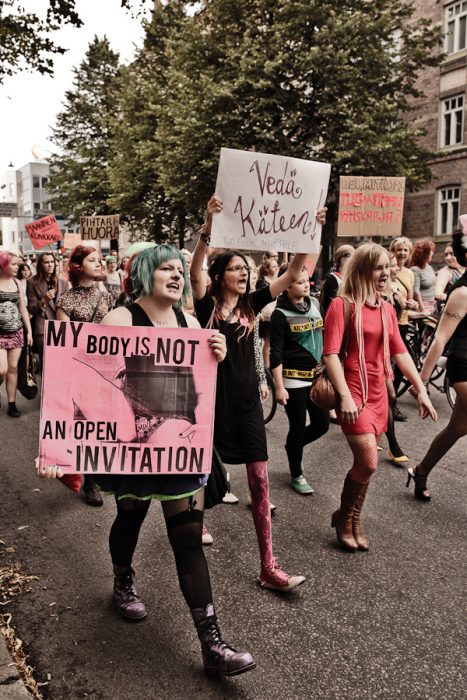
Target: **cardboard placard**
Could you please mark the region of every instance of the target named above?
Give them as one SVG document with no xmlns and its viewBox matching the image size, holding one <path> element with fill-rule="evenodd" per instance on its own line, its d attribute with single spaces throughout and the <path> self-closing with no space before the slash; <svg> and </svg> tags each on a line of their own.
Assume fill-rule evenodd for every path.
<svg viewBox="0 0 467 700">
<path fill-rule="evenodd" d="M 55 217 L 56 216 L 50 215 L 37 220 L 31 223 L 26 224 L 25 227 L 32 244 L 35 250 L 39 250 L 45 246 L 52 245 L 57 241 L 62 239 L 62 234 Z"/>
<path fill-rule="evenodd" d="M 382 177 L 340 176 L 338 227 L 337 236 L 368 237 L 395 237 L 401 235 L 405 188 L 405 177 Z"/>
<path fill-rule="evenodd" d="M 153 327 L 119 327 L 84 323 L 48 321 L 45 327 L 44 362 L 40 424 L 39 466 L 59 464 L 65 473 L 158 474 L 188 475 L 209 473 L 211 467 L 217 364 L 208 342 L 213 330 L 176 328 L 164 329 Z"/>
<path fill-rule="evenodd" d="M 291 253 L 314 253 L 319 251 L 322 226 L 316 222 L 316 212 L 325 205 L 330 174 L 330 164 L 276 155 L 222 148 L 220 157 L 216 188 L 216 195 L 223 203 L 223 211 L 214 216 L 210 243 L 214 247 L 259 250 L 273 249 Z"/>
<path fill-rule="evenodd" d="M 63 247 L 68 250 L 74 249 L 77 245 L 81 245 L 82 241 L 81 237 L 79 233 L 68 232 L 64 234 L 63 243 Z"/>
<path fill-rule="evenodd" d="M 119 214 L 114 215 L 106 215 L 84 216 L 80 217 L 80 236 L 83 241 L 117 240 L 119 235 Z"/>
</svg>

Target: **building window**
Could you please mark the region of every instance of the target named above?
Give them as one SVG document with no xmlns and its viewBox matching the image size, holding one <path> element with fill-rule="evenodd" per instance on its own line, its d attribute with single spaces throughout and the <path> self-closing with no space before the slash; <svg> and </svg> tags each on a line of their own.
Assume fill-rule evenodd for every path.
<svg viewBox="0 0 467 700">
<path fill-rule="evenodd" d="M 460 208 L 460 195 L 461 187 L 452 186 L 439 190 L 438 223 L 438 235 L 444 235 L 451 234 L 458 223 Z"/>
<path fill-rule="evenodd" d="M 462 144 L 463 142 L 464 120 L 464 96 L 461 95 L 442 100 L 441 140 L 441 147 L 445 147 Z"/>
<path fill-rule="evenodd" d="M 42 188 L 46 188 L 49 181 L 49 178 L 47 177 L 42 177 Z"/>
<path fill-rule="evenodd" d="M 33 176 L 33 188 L 39 188 L 40 186 L 40 177 L 38 176 Z"/>
<path fill-rule="evenodd" d="M 454 3 L 445 7 L 445 50 L 447 54 L 452 54 L 467 48 L 467 1 Z"/>
</svg>

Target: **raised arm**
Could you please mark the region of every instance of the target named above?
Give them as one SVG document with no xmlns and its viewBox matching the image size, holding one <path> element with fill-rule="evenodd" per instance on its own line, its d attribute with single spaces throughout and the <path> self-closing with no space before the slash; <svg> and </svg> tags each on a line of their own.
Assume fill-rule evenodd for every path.
<svg viewBox="0 0 467 700">
<path fill-rule="evenodd" d="M 444 301 L 446 298 L 445 290 L 447 285 L 451 282 L 452 274 L 448 267 L 444 267 L 439 270 L 437 274 L 435 288 L 435 298 L 439 301 Z"/>
<path fill-rule="evenodd" d="M 208 202 L 205 223 L 201 230 L 200 236 L 196 245 L 193 255 L 190 271 L 190 279 L 193 295 L 195 299 L 201 299 L 205 296 L 207 287 L 205 274 L 203 270 L 203 266 L 204 260 L 208 252 L 209 242 L 211 231 L 213 215 L 222 211 L 222 203 L 214 194 Z"/>
</svg>

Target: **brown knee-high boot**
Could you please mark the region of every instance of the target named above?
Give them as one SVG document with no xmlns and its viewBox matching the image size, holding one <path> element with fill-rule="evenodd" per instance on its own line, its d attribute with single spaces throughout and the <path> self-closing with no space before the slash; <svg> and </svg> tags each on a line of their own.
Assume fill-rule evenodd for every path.
<svg viewBox="0 0 467 700">
<path fill-rule="evenodd" d="M 368 482 L 360 485 L 364 488 L 362 488 L 356 502 L 354 507 L 352 521 L 354 538 L 358 546 L 358 550 L 369 551 L 369 541 L 363 530 L 360 519 L 360 515 L 367 492 L 369 484 Z"/>
<path fill-rule="evenodd" d="M 355 507 L 363 489 L 368 485 L 353 481 L 347 473 L 341 496 L 341 508 L 333 513 L 331 522 L 331 526 L 336 528 L 336 532 L 337 538 L 342 546 L 350 551 L 356 551 L 358 548 L 358 544 L 355 538 L 353 528 L 353 515 Z"/>
</svg>

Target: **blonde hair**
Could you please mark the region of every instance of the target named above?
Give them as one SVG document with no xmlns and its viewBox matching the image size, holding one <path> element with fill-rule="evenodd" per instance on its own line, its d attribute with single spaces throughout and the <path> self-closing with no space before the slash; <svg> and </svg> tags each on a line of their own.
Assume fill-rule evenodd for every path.
<svg viewBox="0 0 467 700">
<path fill-rule="evenodd" d="M 375 291 L 373 279 L 373 274 L 380 257 L 384 254 L 388 257 L 388 253 L 381 245 L 374 243 L 365 243 L 358 247 L 348 262 L 340 292 L 340 296 L 346 297 L 350 301 L 361 307 L 370 296 L 374 295 Z"/>
<path fill-rule="evenodd" d="M 406 237 L 403 236 L 395 238 L 391 241 L 389 251 L 394 252 L 402 245 L 406 245 L 409 249 L 409 253 L 411 254 L 413 250 L 413 243 Z"/>
</svg>

